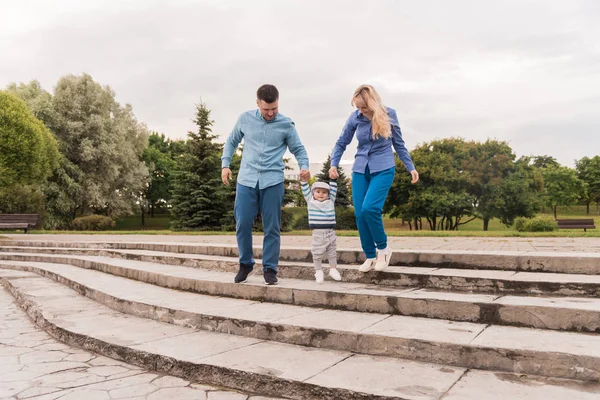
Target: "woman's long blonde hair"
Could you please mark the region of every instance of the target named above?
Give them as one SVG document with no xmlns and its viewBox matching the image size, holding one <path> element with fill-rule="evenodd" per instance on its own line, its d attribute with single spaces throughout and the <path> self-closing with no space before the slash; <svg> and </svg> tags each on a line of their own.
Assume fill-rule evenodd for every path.
<svg viewBox="0 0 600 400">
<path fill-rule="evenodd" d="M 355 101 L 358 98 L 362 99 L 369 110 L 373 112 L 373 116 L 371 120 L 373 138 L 376 139 L 380 137 L 387 139 L 391 136 L 391 130 L 390 119 L 387 113 L 386 107 L 382 104 L 381 99 L 376 90 L 370 85 L 361 85 L 356 89 L 352 98 L 351 105 L 356 106 Z"/>
</svg>

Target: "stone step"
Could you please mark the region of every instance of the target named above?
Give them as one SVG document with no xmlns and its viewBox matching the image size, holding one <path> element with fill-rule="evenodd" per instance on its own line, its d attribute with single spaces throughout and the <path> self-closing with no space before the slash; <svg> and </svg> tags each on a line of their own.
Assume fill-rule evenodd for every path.
<svg viewBox="0 0 600 400">
<path fill-rule="evenodd" d="M 480 399 L 483 392 L 494 388 L 486 399 L 526 398 L 538 400 L 551 398 L 591 400 L 597 398 L 600 388 L 597 383 L 493 372 L 468 370 L 463 368 L 380 356 L 366 356 L 344 351 L 317 349 L 219 333 L 202 331 L 123 314 L 79 295 L 74 291 L 46 278 L 21 272 L 9 271 L 0 281 L 15 297 L 18 303 L 37 324 L 53 336 L 69 345 L 80 347 L 131 364 L 197 382 L 269 396 L 285 397 L 291 399 L 420 399 L 425 400 L 454 399 L 471 400 Z M 579 375 L 589 375 L 590 371 L 584 368 Z"/>
<path fill-rule="evenodd" d="M 87 351 L 68 346 L 55 340 L 33 323 L 25 312 L 18 307 L 13 296 L 0 285 L 0 400 L 103 400 L 116 399 L 141 400 L 286 400 L 282 398 L 268 398 L 190 382 L 176 377 L 159 374 Z"/>
<path fill-rule="evenodd" d="M 31 271 L 59 282 L 96 301 L 123 313 L 188 327 L 312 347 L 349 351 L 369 355 L 383 355 L 469 368 L 487 369 L 575 379 L 587 379 L 577 371 L 586 369 L 591 375 L 590 380 L 600 376 L 600 336 L 596 335 L 546 331 L 526 328 L 507 327 L 421 318 L 340 311 L 222 298 L 175 291 L 68 265 L 57 264 L 23 263 L 20 270 Z M 9 271 L 10 278 L 15 271 Z"/>
<path fill-rule="evenodd" d="M 507 270 L 538 272 L 546 272 L 600 275 L 600 253 L 564 252 L 485 251 L 437 250 L 395 250 L 390 265 L 401 266 L 441 267 L 476 269 Z M 229 244 L 189 244 L 181 243 L 85 241 L 79 243 L 55 241 L 25 240 L 6 240 L 0 242 L 6 249 L 17 247 L 44 247 L 63 248 L 141 250 L 188 254 L 198 254 L 229 257 L 238 257 L 237 246 Z M 282 246 L 280 260 L 291 262 L 312 262 L 312 256 L 309 248 Z M 361 264 L 364 260 L 364 255 L 361 250 L 338 248 L 338 261 L 343 264 Z M 262 258 L 262 247 L 254 246 L 254 258 Z"/>
<path fill-rule="evenodd" d="M 162 263 L 172 265 L 182 265 L 201 268 L 206 267 L 217 268 L 224 271 L 237 272 L 239 264 L 237 258 L 233 257 L 219 256 L 198 254 L 176 253 L 149 250 L 96 248 L 36 247 L 14 247 L 0 246 L 0 251 L 7 252 L 37 254 L 61 254 L 118 257 L 135 260 Z M 285 276 L 301 279 L 313 279 L 312 262 L 296 261 L 280 261 L 280 267 L 285 267 Z M 378 277 L 371 274 L 358 273 L 355 267 L 346 279 L 353 282 L 363 282 L 376 283 Z M 257 258 L 257 266 L 261 267 L 261 260 Z M 439 267 L 422 267 L 437 269 L 446 268 L 438 266 Z M 474 270 L 490 270 L 485 268 L 477 268 Z M 507 268 L 506 271 L 513 271 L 514 269 Z M 464 265 L 462 267 L 457 269 L 467 269 Z M 567 273 L 564 271 L 555 273 Z M 590 275 L 589 271 L 585 275 Z"/>
<path fill-rule="evenodd" d="M 360 283 L 382 285 L 388 287 L 415 287 L 451 291 L 482 293 L 509 293 L 535 295 L 600 297 L 600 276 L 535 272 L 499 271 L 443 268 L 407 267 L 388 267 L 385 271 L 379 272 L 360 273 L 356 265 L 339 265 L 345 283 Z M 181 257 L 174 264 L 196 267 L 217 271 L 237 271 L 238 265 L 237 259 L 232 257 L 187 255 Z M 0 253 L 0 260 L 14 260 L 71 263 L 86 259 L 92 260 L 94 256 L 65 255 L 34 253 Z M 313 279 L 314 270 L 310 263 L 293 263 L 281 262 L 279 276 L 285 278 Z M 170 253 L 127 250 L 129 251 L 120 251 L 121 256 L 144 261 L 141 265 L 146 265 L 155 260 L 160 259 L 162 263 L 169 263 L 177 258 Z M 260 271 L 260 259 L 254 271 Z M 108 257 L 96 257 L 96 259 L 108 259 Z"/>
<path fill-rule="evenodd" d="M 250 276 L 246 284 L 233 284 L 231 273 L 218 271 L 102 257 L 86 256 L 29 255 L 10 261 L 13 257 L 0 254 L 0 265 L 7 267 L 12 265 L 27 266 L 27 262 L 58 263 L 73 265 L 168 288 L 204 294 L 278 303 L 353 311 L 412 316 L 500 325 L 510 325 L 546 329 L 591 332 L 600 332 L 600 299 L 575 297 L 551 297 L 457 293 L 423 289 L 387 287 L 365 284 L 327 281 L 318 286 L 315 282 L 288 278 L 281 279 L 278 286 L 265 286 L 261 276 Z"/>
</svg>

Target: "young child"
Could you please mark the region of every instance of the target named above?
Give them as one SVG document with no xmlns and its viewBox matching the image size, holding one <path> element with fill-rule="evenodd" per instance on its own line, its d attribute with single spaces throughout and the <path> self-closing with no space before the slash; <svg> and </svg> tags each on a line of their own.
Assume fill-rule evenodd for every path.
<svg viewBox="0 0 600 400">
<path fill-rule="evenodd" d="M 328 184 L 324 182 L 315 182 L 310 189 L 307 181 L 301 181 L 301 186 L 303 195 L 307 202 L 309 226 L 312 230 L 312 253 L 315 270 L 315 276 L 316 282 L 320 284 L 324 281 L 324 273 L 322 267 L 322 260 L 326 252 L 330 268 L 329 271 L 329 276 L 336 281 L 341 281 L 341 276 L 337 268 L 336 235 L 334 230 L 336 223 L 334 202 L 335 203 L 337 188 L 337 183 L 333 181 Z"/>
</svg>

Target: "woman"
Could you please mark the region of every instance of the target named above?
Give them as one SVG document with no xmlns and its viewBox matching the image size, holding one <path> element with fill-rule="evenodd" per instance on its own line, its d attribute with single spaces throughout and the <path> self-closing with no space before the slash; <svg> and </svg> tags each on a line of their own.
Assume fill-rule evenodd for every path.
<svg viewBox="0 0 600 400">
<path fill-rule="evenodd" d="M 356 133 L 358 147 L 352 171 L 352 196 L 362 249 L 365 253 L 366 260 L 358 269 L 362 272 L 367 272 L 373 269 L 380 272 L 389 265 L 392 251 L 388 246 L 382 218 L 382 210 L 388 193 L 394 179 L 395 171 L 395 164 L 392 146 L 411 175 L 413 185 L 420 179 L 403 141 L 396 111 L 383 105 L 377 91 L 371 85 L 361 85 L 354 93 L 351 104 L 357 108 L 349 117 L 336 143 L 331 156 L 331 167 L 329 173 L 331 179 L 337 179 L 338 175 L 337 167 L 346 148 Z"/>
</svg>

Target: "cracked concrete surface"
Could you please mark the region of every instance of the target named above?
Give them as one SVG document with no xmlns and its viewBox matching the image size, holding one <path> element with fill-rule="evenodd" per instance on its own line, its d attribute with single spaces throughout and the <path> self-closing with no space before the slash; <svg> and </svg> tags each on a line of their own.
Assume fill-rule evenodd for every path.
<svg viewBox="0 0 600 400">
<path fill-rule="evenodd" d="M 192 383 L 179 378 L 148 372 L 143 369 L 83 350 L 70 347 L 57 341 L 35 326 L 23 311 L 18 308 L 9 294 L 0 288 L 0 400 L 21 400 L 25 399 L 40 400 L 115 400 L 119 399 L 138 400 L 163 400 L 167 399 L 188 400 L 263 400 L 267 398 Z"/>
</svg>

